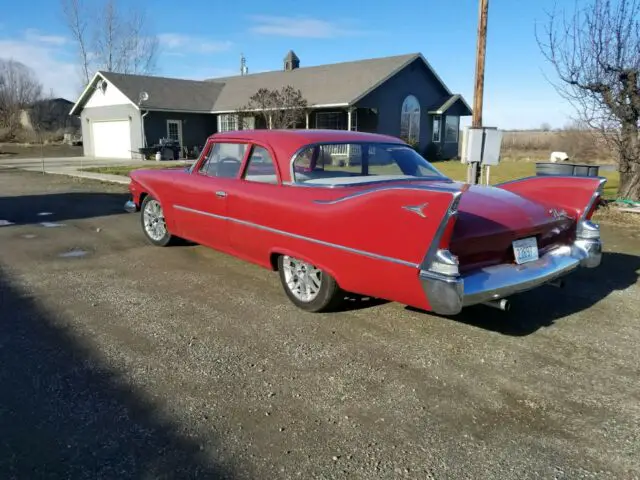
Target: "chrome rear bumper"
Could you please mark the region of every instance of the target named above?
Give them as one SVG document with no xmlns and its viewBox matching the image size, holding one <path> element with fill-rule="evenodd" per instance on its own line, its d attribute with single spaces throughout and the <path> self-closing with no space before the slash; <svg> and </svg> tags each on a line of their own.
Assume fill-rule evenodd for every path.
<svg viewBox="0 0 640 480">
<path fill-rule="evenodd" d="M 600 265 L 602 254 L 602 245 L 600 239 L 579 239 L 571 245 L 559 247 L 547 253 L 536 261 L 520 265 L 512 264 L 499 265 L 485 268 L 466 274 L 452 277 L 424 270 L 420 271 L 419 277 L 433 312 L 443 315 L 456 315 L 464 307 L 507 297 L 513 294 L 532 289 L 555 280 L 571 272 L 579 267 L 594 268 Z"/>
</svg>

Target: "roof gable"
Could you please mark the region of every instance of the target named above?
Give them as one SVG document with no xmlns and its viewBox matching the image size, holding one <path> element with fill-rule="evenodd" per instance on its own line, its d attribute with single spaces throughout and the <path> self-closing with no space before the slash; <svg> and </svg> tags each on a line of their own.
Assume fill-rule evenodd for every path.
<svg viewBox="0 0 640 480">
<path fill-rule="evenodd" d="M 94 77 L 80 97 L 72 110 L 70 114 L 77 114 L 87 103 L 93 94 L 98 81 L 102 79 L 106 81 L 120 92 L 137 108 L 139 103 L 141 109 L 157 110 L 211 113 L 214 103 L 223 86 L 221 83 L 152 76 L 136 75 L 99 71 Z M 140 93 L 145 91 L 149 98 L 140 104 Z"/>
</svg>

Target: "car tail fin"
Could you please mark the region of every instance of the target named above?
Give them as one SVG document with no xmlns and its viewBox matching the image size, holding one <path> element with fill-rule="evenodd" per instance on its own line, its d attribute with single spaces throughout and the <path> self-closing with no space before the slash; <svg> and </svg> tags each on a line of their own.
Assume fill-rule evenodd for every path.
<svg viewBox="0 0 640 480">
<path fill-rule="evenodd" d="M 423 272 L 428 272 L 432 274 L 455 278 L 459 275 L 459 265 L 458 258 L 449 251 L 449 248 L 458 217 L 458 207 L 463 194 L 470 187 L 467 183 L 460 191 L 452 192 L 450 203 L 432 240 L 430 247 L 423 259 L 419 269 Z"/>
<path fill-rule="evenodd" d="M 543 205 L 548 208 L 559 212 L 563 210 L 578 221 L 587 221 L 591 219 L 601 201 L 604 187 L 607 179 L 603 177 L 550 176 L 535 176 L 521 179 L 496 185 L 496 187 L 506 190 Z"/>
</svg>

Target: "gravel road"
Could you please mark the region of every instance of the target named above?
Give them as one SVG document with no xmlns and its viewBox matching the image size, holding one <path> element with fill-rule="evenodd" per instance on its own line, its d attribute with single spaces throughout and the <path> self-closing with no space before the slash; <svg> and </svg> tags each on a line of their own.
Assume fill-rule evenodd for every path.
<svg viewBox="0 0 640 480">
<path fill-rule="evenodd" d="M 399 304 L 353 301 L 344 312 L 320 315 L 303 313 L 287 301 L 276 274 L 200 246 L 189 245 L 162 249 L 148 245 L 140 232 L 138 214 L 124 214 L 125 187 L 26 172 L 0 171 L 0 219 L 14 224 L 0 227 L 0 478 L 239 478 L 254 479 L 413 478 L 417 479 L 640 478 L 640 234 L 624 228 L 602 227 L 607 252 L 601 269 L 576 273 L 563 291 L 549 286 L 517 297 L 509 314 L 484 307 L 472 307 L 456 318 L 445 318 L 411 310 Z"/>
</svg>

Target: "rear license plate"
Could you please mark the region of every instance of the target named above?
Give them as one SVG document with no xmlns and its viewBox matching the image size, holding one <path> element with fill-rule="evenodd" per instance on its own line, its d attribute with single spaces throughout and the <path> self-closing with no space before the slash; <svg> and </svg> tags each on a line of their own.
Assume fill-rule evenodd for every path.
<svg viewBox="0 0 640 480">
<path fill-rule="evenodd" d="M 529 237 L 522 239 L 516 240 L 512 242 L 515 259 L 517 264 L 521 264 L 538 260 L 539 256 L 538 250 L 537 241 L 535 237 Z"/>
</svg>

